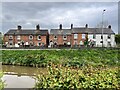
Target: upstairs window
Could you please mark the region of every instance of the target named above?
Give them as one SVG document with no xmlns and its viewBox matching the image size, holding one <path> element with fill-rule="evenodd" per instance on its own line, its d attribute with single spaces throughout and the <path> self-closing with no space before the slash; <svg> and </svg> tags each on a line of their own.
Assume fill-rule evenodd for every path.
<svg viewBox="0 0 120 90">
<path fill-rule="evenodd" d="M 17 37 L 17 40 L 20 40 L 21 38 L 19 34 Z"/>
<path fill-rule="evenodd" d="M 9 39 L 13 39 L 13 36 L 11 35 L 10 34 Z"/>
<path fill-rule="evenodd" d="M 57 36 L 54 36 L 54 39 L 57 39 Z"/>
<path fill-rule="evenodd" d="M 41 40 L 41 36 L 39 34 L 38 36 L 38 40 Z"/>
<path fill-rule="evenodd" d="M 82 34 L 82 39 L 85 39 L 85 34 Z"/>
<path fill-rule="evenodd" d="M 33 38 L 32 34 L 31 36 L 30 34 L 29 39 L 32 40 Z"/>
<path fill-rule="evenodd" d="M 67 35 L 63 35 L 63 40 L 67 40 Z"/>
<path fill-rule="evenodd" d="M 74 39 L 77 39 L 78 38 L 78 34 L 74 34 Z"/>
</svg>

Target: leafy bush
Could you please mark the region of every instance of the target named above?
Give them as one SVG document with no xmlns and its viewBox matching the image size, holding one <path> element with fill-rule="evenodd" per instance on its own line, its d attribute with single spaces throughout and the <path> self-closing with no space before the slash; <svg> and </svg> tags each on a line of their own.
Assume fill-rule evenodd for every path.
<svg viewBox="0 0 120 90">
<path fill-rule="evenodd" d="M 118 75 L 118 70 L 117 72 L 118 68 L 117 67 L 113 68 L 110 68 L 106 67 L 108 68 L 103 67 L 99 68 L 93 68 L 92 66 L 88 66 L 81 69 L 80 68 L 76 69 L 74 69 L 67 67 L 62 67 L 58 65 L 53 65 L 49 67 L 48 68 L 48 74 L 46 75 L 42 74 L 36 77 L 36 83 L 35 88 L 39 89 L 40 88 L 47 88 L 64 89 L 69 89 L 86 88 L 92 88 L 96 89 L 103 88 L 112 88 L 117 89 L 119 88 L 119 84 L 117 83 L 119 83 L 118 79 L 120 79 L 120 77 L 116 76 Z"/>
<path fill-rule="evenodd" d="M 79 67 L 89 64 L 94 65 L 92 66 L 105 65 L 118 65 L 119 63 L 118 54 L 118 50 L 102 49 L 83 49 L 81 50 L 57 50 L 59 51 L 55 50 L 24 50 L 26 51 L 20 50 L 3 50 L 2 53 L 2 63 L 5 64 L 19 65 L 28 66 L 42 67 L 46 67 L 49 63 L 60 64 L 64 66 L 70 66 L 77 67 L 75 66 Z"/>
</svg>

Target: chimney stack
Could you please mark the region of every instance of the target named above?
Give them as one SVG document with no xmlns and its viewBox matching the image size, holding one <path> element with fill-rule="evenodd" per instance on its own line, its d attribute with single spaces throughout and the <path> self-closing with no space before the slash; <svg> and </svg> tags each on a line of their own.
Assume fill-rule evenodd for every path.
<svg viewBox="0 0 120 90">
<path fill-rule="evenodd" d="M 39 24 L 37 25 L 36 26 L 36 30 L 39 30 L 40 28 Z"/>
<path fill-rule="evenodd" d="M 62 29 L 62 24 L 60 24 L 59 29 Z"/>
<path fill-rule="evenodd" d="M 111 29 L 111 25 L 109 25 L 108 28 Z"/>
<path fill-rule="evenodd" d="M 73 29 L 73 24 L 71 24 L 71 29 Z"/>
<path fill-rule="evenodd" d="M 22 26 L 19 25 L 17 26 L 18 30 L 21 30 Z"/>
<path fill-rule="evenodd" d="M 86 23 L 85 28 L 88 28 L 88 24 L 87 25 Z"/>
</svg>

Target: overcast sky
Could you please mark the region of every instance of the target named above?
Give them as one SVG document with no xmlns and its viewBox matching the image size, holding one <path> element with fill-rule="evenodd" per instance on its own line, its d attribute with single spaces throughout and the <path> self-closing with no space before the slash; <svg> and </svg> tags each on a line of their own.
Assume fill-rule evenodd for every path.
<svg viewBox="0 0 120 90">
<path fill-rule="evenodd" d="M 118 33 L 118 3 L 116 2 L 77 2 L 55 2 L 57 3 L 51 2 L 2 2 L 2 32 L 4 32 L 4 33 L 8 31 L 8 29 L 15 28 L 18 26 L 16 25 L 21 25 L 23 29 L 24 28 L 35 28 L 36 23 L 37 24 L 40 24 L 40 27 L 44 29 L 45 28 L 49 29 L 50 30 L 52 28 L 58 28 L 59 24 L 63 24 L 63 28 L 70 28 L 70 27 L 71 22 L 74 26 L 75 27 L 84 27 L 86 23 L 87 25 L 88 23 L 89 27 L 97 27 L 98 25 L 102 20 L 102 12 L 105 8 L 106 10 L 104 16 L 104 21 L 106 25 L 112 25 L 112 28 L 115 33 Z"/>
</svg>

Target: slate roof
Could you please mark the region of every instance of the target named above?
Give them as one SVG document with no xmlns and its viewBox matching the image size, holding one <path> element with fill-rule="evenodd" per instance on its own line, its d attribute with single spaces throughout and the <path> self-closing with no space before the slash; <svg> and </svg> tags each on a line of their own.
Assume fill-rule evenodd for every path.
<svg viewBox="0 0 120 90">
<path fill-rule="evenodd" d="M 28 29 L 24 29 L 20 30 L 14 29 L 9 30 L 7 33 L 4 34 L 7 35 L 15 35 L 13 34 L 18 35 L 46 35 L 48 32 L 48 30 L 42 30 Z"/>
<path fill-rule="evenodd" d="M 59 30 L 61 29 L 51 29 L 50 34 L 55 34 L 53 35 L 61 34 L 65 34 L 78 33 L 82 33 L 95 34 L 102 34 L 102 29 L 100 28 L 86 28 L 82 27 L 84 28 L 77 28 L 69 29 L 65 29 Z M 112 29 L 107 28 L 103 28 L 103 34 L 115 34 L 112 30 Z M 62 31 L 62 32 L 61 33 L 61 31 Z"/>
<path fill-rule="evenodd" d="M 64 35 L 68 35 L 72 33 L 72 30 L 70 29 L 61 29 L 63 30 L 57 29 L 51 29 L 50 34 L 58 35 L 56 34 Z"/>
<path fill-rule="evenodd" d="M 95 34 L 101 34 L 102 33 L 102 29 L 100 28 L 74 28 L 72 29 L 73 33 L 82 33 Z M 103 28 L 103 34 L 115 34 L 112 30 L 112 29 L 107 28 Z"/>
</svg>

